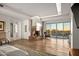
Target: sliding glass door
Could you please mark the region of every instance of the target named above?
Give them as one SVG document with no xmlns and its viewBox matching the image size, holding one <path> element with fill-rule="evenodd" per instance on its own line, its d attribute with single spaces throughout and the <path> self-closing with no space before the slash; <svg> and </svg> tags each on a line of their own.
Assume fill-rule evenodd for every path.
<svg viewBox="0 0 79 59">
<path fill-rule="evenodd" d="M 57 44 L 57 47 L 64 48 L 62 47 L 67 48 L 68 48 L 68 43 L 70 32 L 70 22 L 61 22 L 59 23 L 47 23 L 46 26 L 46 31 L 48 34 L 51 39 L 52 37 L 52 40 L 55 41 L 53 42 Z"/>
</svg>

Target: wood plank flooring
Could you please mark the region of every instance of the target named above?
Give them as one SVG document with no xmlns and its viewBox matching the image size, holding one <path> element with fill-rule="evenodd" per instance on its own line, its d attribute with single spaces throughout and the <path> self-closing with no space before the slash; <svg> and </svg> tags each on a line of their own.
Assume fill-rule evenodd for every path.
<svg viewBox="0 0 79 59">
<path fill-rule="evenodd" d="M 68 56 L 69 51 L 68 51 L 68 48 L 61 47 L 61 45 L 60 46 L 59 45 L 56 45 L 56 43 L 53 40 L 50 40 L 50 39 L 44 39 L 44 40 L 26 40 L 27 39 L 17 40 L 11 43 L 11 45 L 15 46 L 22 49 L 25 49 L 25 50 L 29 48 L 30 49 L 34 51 L 39 52 L 42 57 L 42 55 L 46 55 L 46 56 L 49 55 L 52 56 L 52 55 L 57 55 L 57 56 Z M 40 53 L 41 52 L 41 53 Z M 44 54 L 43 54 L 44 53 Z"/>
</svg>

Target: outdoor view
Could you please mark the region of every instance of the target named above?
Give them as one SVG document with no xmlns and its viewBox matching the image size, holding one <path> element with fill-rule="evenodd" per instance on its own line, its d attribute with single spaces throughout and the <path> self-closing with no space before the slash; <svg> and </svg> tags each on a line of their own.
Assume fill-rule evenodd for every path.
<svg viewBox="0 0 79 59">
<path fill-rule="evenodd" d="M 70 34 L 70 22 L 65 22 L 63 23 L 47 23 L 46 26 L 46 32 L 49 37 L 64 38 L 68 39 Z"/>
</svg>

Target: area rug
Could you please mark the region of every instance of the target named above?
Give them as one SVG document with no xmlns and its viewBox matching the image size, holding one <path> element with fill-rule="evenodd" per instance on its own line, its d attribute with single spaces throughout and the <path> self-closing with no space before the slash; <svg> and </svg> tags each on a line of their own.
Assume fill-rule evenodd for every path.
<svg viewBox="0 0 79 59">
<path fill-rule="evenodd" d="M 28 52 L 22 50 L 13 46 L 9 45 L 3 45 L 1 46 L 0 47 L 0 56 L 28 56 L 29 55 Z"/>
</svg>

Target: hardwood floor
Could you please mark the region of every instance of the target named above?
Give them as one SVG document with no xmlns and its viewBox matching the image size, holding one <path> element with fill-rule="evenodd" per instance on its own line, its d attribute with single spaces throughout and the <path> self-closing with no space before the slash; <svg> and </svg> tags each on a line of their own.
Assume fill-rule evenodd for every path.
<svg viewBox="0 0 79 59">
<path fill-rule="evenodd" d="M 26 49 L 28 48 L 34 51 L 41 52 L 40 55 L 42 56 L 44 52 L 44 55 L 48 55 L 53 56 L 51 55 L 64 56 L 68 56 L 68 52 L 69 54 L 68 49 L 68 48 L 61 47 L 61 45 L 56 45 L 56 43 L 52 40 L 47 39 L 41 40 L 26 40 L 22 39 L 24 40 L 17 40 L 11 43 L 11 45 L 13 45 L 19 48 L 27 50 Z"/>
</svg>

